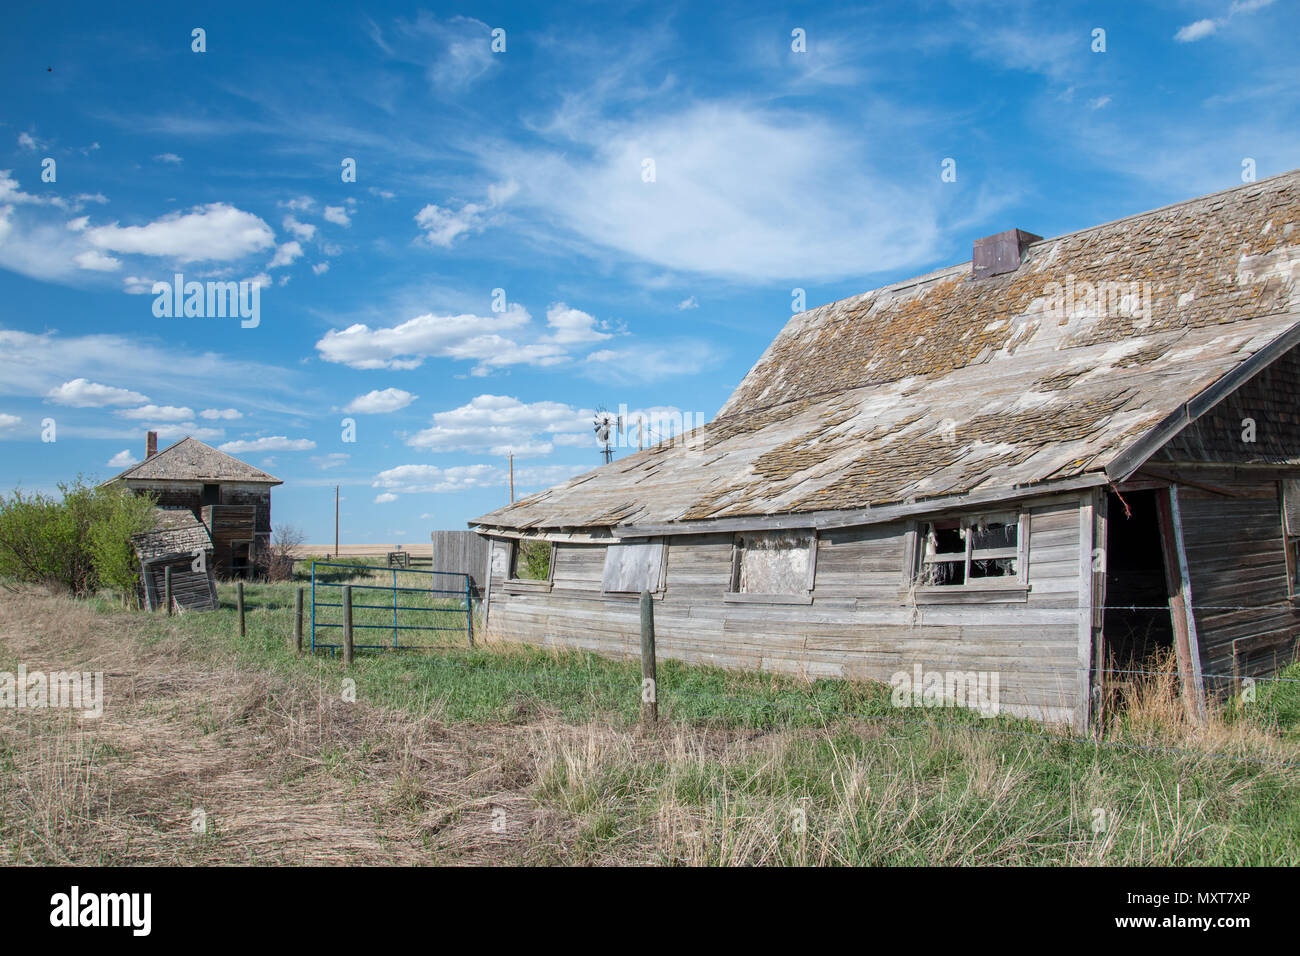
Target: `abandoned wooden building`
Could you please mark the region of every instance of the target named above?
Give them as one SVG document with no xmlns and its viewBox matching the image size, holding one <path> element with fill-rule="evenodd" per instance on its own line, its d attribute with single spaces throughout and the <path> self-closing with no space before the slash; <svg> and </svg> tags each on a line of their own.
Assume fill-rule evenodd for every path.
<svg viewBox="0 0 1300 956">
<path fill-rule="evenodd" d="M 1230 692 L 1241 677 L 1270 674 L 1295 657 L 1300 617 L 1300 178 L 1297 171 L 1049 240 L 1016 229 L 975 242 L 972 261 L 807 311 L 792 317 L 712 421 L 680 438 L 631 455 L 472 521 L 491 542 L 487 626 L 514 639 L 630 656 L 638 652 L 637 592 L 653 592 L 659 655 L 723 666 L 888 681 L 901 671 L 998 673 L 1001 711 L 1086 728 L 1096 717 L 1106 674 L 1139 668 L 1156 647 L 1176 656 L 1188 708 L 1202 710 L 1209 695 Z M 522 541 L 548 541 L 552 558 L 546 580 L 524 580 L 515 565 Z"/>
<path fill-rule="evenodd" d="M 151 530 L 132 536 L 131 544 L 140 568 L 138 591 L 141 606 L 149 610 L 166 608 L 167 572 L 170 568 L 172 602 L 175 607 L 186 610 L 210 610 L 216 608 L 216 594 L 213 563 L 213 547 L 207 528 L 186 508 L 160 508 L 154 510 L 154 524 Z"/>
<path fill-rule="evenodd" d="M 272 532 L 270 520 L 270 490 L 282 481 L 194 438 L 186 437 L 159 451 L 156 431 L 147 433 L 145 458 L 109 481 L 120 482 L 134 492 L 152 494 L 162 509 L 188 509 L 206 528 L 211 540 L 215 573 L 220 578 L 247 577 L 253 573 L 258 554 L 268 549 Z"/>
</svg>

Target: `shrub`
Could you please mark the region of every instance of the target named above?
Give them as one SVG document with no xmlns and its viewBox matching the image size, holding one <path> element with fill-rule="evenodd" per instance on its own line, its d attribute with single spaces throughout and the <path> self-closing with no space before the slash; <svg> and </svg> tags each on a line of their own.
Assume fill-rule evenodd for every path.
<svg viewBox="0 0 1300 956">
<path fill-rule="evenodd" d="M 88 486 L 80 476 L 75 482 L 58 484 L 62 500 L 37 493 L 26 495 L 17 490 L 9 497 L 0 496 L 0 576 L 43 585 L 81 595 L 91 594 L 105 586 L 127 595 L 133 593 L 138 575 L 129 537 L 152 527 L 153 500 L 120 487 Z"/>
<path fill-rule="evenodd" d="M 516 561 L 516 573 L 519 578 L 531 580 L 546 580 L 550 576 L 551 545 L 550 541 L 525 539 L 519 542 L 519 549 Z"/>
</svg>

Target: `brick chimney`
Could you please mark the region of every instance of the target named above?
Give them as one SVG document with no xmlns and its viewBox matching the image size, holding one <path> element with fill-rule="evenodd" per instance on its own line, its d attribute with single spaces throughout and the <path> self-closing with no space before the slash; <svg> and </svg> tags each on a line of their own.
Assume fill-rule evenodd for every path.
<svg viewBox="0 0 1300 956">
<path fill-rule="evenodd" d="M 146 461 L 157 454 L 157 431 L 148 431 L 146 439 Z"/>
<path fill-rule="evenodd" d="M 972 268 L 972 277 L 977 279 L 1016 271 L 1019 267 L 1025 248 L 1033 242 L 1040 241 L 1042 237 L 1017 229 L 1012 229 L 991 236 L 976 240 L 973 247 Z"/>
</svg>

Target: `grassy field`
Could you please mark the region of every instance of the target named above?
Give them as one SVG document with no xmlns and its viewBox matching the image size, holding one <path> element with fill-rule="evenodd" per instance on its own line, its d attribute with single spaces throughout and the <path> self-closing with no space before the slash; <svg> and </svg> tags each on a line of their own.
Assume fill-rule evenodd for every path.
<svg viewBox="0 0 1300 956">
<path fill-rule="evenodd" d="M 10 782 L 0 795 L 0 862 L 96 862 L 878 864 L 1300 864 L 1300 768 L 1300 711 L 1293 683 L 1268 684 L 1253 704 L 1232 704 L 1205 727 L 1185 723 L 1168 678 L 1145 686 L 1097 741 L 1055 736 L 1028 722 L 951 711 L 896 711 L 883 685 L 784 678 L 659 662 L 660 725 L 639 726 L 639 664 L 525 647 L 482 633 L 474 650 L 452 631 L 439 652 L 360 655 L 349 672 L 335 656 L 297 657 L 288 648 L 295 584 L 247 585 L 248 635 L 236 634 L 233 588 L 223 585 L 219 612 L 170 618 L 23 590 L 0 601 L 0 667 L 96 668 L 109 674 L 106 716 L 97 722 L 59 711 L 0 711 L 0 770 Z"/>
</svg>

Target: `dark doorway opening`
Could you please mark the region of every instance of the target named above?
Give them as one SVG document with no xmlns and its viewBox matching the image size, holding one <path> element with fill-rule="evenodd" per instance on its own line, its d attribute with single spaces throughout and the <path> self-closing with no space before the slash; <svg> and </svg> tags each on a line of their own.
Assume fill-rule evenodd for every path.
<svg viewBox="0 0 1300 956">
<path fill-rule="evenodd" d="M 1103 626 L 1108 669 L 1113 669 L 1105 683 L 1109 685 L 1142 676 L 1122 673 L 1126 671 L 1153 671 L 1158 658 L 1173 652 L 1174 642 L 1164 555 L 1154 489 L 1108 495 L 1108 516 L 1105 608 Z"/>
<path fill-rule="evenodd" d="M 203 484 L 201 494 L 201 506 L 218 505 L 221 503 L 220 498 L 220 486 L 217 484 Z"/>
</svg>

